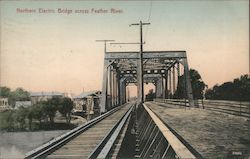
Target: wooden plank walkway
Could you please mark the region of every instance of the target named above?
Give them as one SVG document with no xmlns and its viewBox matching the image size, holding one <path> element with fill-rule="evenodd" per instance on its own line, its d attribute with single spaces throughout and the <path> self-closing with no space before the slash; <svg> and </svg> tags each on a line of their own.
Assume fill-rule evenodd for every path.
<svg viewBox="0 0 250 159">
<path fill-rule="evenodd" d="M 161 119 L 184 139 L 189 144 L 205 158 L 231 158 L 235 157 L 246 158 L 250 157 L 250 119 L 248 118 L 236 116 L 228 114 L 211 111 L 202 109 L 192 108 L 187 108 L 176 106 L 169 104 L 152 102 L 148 102 L 145 104 L 156 113 Z"/>
<path fill-rule="evenodd" d="M 63 146 L 46 157 L 46 158 L 55 159 L 70 159 L 87 158 L 98 144 L 99 144 L 106 135 L 112 128 L 122 117 L 127 111 L 131 106 L 132 105 L 127 105 L 122 108 L 113 114 L 109 116 L 92 127 L 85 131 L 81 134 L 73 139 L 69 142 Z"/>
</svg>

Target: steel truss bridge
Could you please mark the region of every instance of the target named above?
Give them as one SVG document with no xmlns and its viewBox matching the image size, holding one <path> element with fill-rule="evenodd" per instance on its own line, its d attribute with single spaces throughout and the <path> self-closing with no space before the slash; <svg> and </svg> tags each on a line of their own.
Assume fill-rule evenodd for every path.
<svg viewBox="0 0 250 159">
<path fill-rule="evenodd" d="M 27 153 L 25 158 L 51 158 L 55 159 L 94 158 L 146 158 L 160 159 L 171 158 L 190 159 L 207 157 L 213 158 L 226 149 L 218 151 L 206 149 L 203 153 L 202 148 L 208 146 L 210 141 L 214 138 L 214 142 L 222 142 L 225 137 L 221 138 L 214 136 L 205 141 L 199 141 L 197 145 L 204 144 L 196 147 L 195 139 L 204 137 L 203 134 L 196 133 L 197 129 L 190 131 L 189 127 L 195 126 L 200 120 L 193 122 L 189 122 L 188 128 L 185 132 L 190 136 L 194 133 L 196 138 L 190 138 L 188 141 L 173 128 L 167 124 L 166 118 L 169 114 L 164 114 L 164 110 L 169 110 L 171 119 L 177 119 L 176 125 L 182 122 L 178 117 L 178 113 L 183 113 L 183 120 L 185 121 L 185 114 L 191 113 L 187 118 L 199 117 L 199 113 L 192 116 L 192 112 L 201 112 L 207 116 L 213 114 L 209 111 L 219 111 L 222 113 L 227 113 L 234 116 L 238 116 L 246 118 L 250 118 L 250 104 L 246 103 L 211 101 L 199 101 L 198 108 L 194 107 L 195 103 L 193 98 L 186 52 L 184 51 L 144 51 L 142 60 L 138 52 L 105 52 L 103 76 L 103 82 L 101 106 L 101 115 L 37 148 Z M 147 102 L 143 103 L 143 83 L 153 83 L 155 87 L 157 99 L 153 102 Z M 180 75 L 184 75 L 184 81 L 186 100 L 169 99 L 176 90 L 176 86 Z M 138 100 L 134 101 L 126 102 L 126 86 L 131 83 L 135 84 L 137 87 Z M 228 118 L 224 115 L 217 114 L 213 117 L 220 117 L 221 120 L 225 118 L 228 122 Z M 239 121 L 237 117 L 236 124 L 237 131 L 242 128 L 241 124 L 237 125 Z M 245 157 L 250 152 L 247 150 L 240 153 Z M 244 127 L 244 131 L 250 131 L 250 124 Z M 230 138 L 230 141 L 238 137 L 234 133 L 234 138 Z M 208 133 L 208 135 L 217 130 L 213 127 L 213 132 Z M 213 119 L 210 124 L 216 123 Z M 180 125 L 184 129 L 186 125 Z M 236 157 L 232 153 L 230 157 Z M 225 132 L 233 131 L 231 129 Z M 238 139 L 242 139 L 241 135 Z M 175 110 L 177 115 L 174 114 Z"/>
<path fill-rule="evenodd" d="M 188 72 L 189 70 L 186 53 L 185 51 L 143 51 L 143 58 L 140 62 L 139 58 L 139 52 L 106 52 L 104 62 L 103 84 L 102 93 L 103 97 L 101 103 L 101 111 L 104 112 L 118 105 L 124 104 L 126 100 L 126 86 L 131 83 L 135 83 L 137 86 L 137 96 L 140 102 L 143 100 L 144 92 L 141 87 L 140 83 L 153 83 L 156 88 L 156 97 L 165 99 L 170 97 L 170 94 L 174 94 L 176 89 L 176 85 L 180 75 L 181 70 L 183 70 L 185 81 L 184 85 L 185 87 L 185 93 L 191 107 L 194 105 L 191 84 L 189 74 Z M 141 61 L 143 66 L 143 71 L 140 66 L 140 63 Z M 182 65 L 183 69 L 180 69 Z"/>
</svg>

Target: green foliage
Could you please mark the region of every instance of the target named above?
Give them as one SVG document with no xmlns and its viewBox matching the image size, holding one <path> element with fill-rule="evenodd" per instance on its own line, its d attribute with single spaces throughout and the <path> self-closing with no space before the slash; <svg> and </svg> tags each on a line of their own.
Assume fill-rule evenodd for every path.
<svg viewBox="0 0 250 159">
<path fill-rule="evenodd" d="M 73 108 L 73 100 L 72 102 L 70 98 L 64 98 L 61 100 L 61 104 L 59 105 L 58 110 L 65 118 L 67 123 L 70 123 L 70 118 L 71 112 Z"/>
<path fill-rule="evenodd" d="M 56 114 L 57 108 L 58 110 L 58 104 L 59 106 L 60 102 L 59 98 L 51 98 L 53 99 L 49 99 L 46 103 L 45 101 L 44 104 L 43 109 L 46 115 L 46 117 L 47 115 L 49 119 L 51 124 L 55 123 L 54 122 L 54 118 Z"/>
<path fill-rule="evenodd" d="M 28 107 L 27 110 L 27 116 L 28 122 L 29 130 L 32 130 L 32 123 L 34 116 L 34 111 L 33 107 Z"/>
<path fill-rule="evenodd" d="M 17 128 L 18 127 L 20 129 L 24 129 L 25 127 L 25 120 L 27 116 L 28 113 L 27 108 L 21 107 L 15 112 L 15 118 L 16 124 L 18 124 Z"/>
<path fill-rule="evenodd" d="M 1 97 L 5 97 L 8 98 L 9 102 L 9 104 L 13 106 L 14 107 L 16 101 L 25 101 L 30 100 L 30 96 L 29 92 L 25 90 L 22 88 L 17 88 L 16 90 L 12 91 L 11 92 L 10 88 L 6 87 L 0 87 L 0 95 Z"/>
<path fill-rule="evenodd" d="M 10 110 L 3 112 L 0 113 L 0 129 L 3 130 L 11 131 L 16 130 L 28 130 L 26 129 L 32 130 L 42 128 L 47 129 L 48 124 L 50 126 L 48 127 L 54 126 L 54 119 L 57 111 L 58 111 L 65 117 L 67 124 L 70 123 L 71 116 L 71 112 L 73 108 L 73 103 L 70 98 L 63 98 L 53 97 L 47 101 L 43 101 L 33 105 L 32 106 L 27 108 L 21 107 L 19 109 L 15 110 Z M 4 87 L 0 87 L 1 95 L 1 97 L 8 97 L 11 102 L 10 102 L 13 106 L 16 100 L 21 101 L 29 100 L 29 93 L 23 89 L 18 87 L 15 91 L 11 92 L 10 88 Z M 49 117 L 49 124 L 47 122 Z M 38 123 L 40 125 L 37 127 Z"/>
<path fill-rule="evenodd" d="M 250 101 L 250 77 L 247 75 L 243 75 L 239 78 L 237 78 L 232 81 L 234 82 L 226 82 L 221 85 L 216 85 L 212 88 L 207 90 L 205 94 L 205 97 L 208 99 L 221 100 L 225 100 L 244 101 Z"/>
<path fill-rule="evenodd" d="M 16 99 L 14 100 L 22 101 L 26 101 L 30 99 L 29 96 L 29 92 L 25 90 L 22 88 L 17 88 L 15 91 L 11 92 L 11 96 L 14 98 Z"/>
<path fill-rule="evenodd" d="M 14 129 L 14 124 L 15 120 L 14 115 L 15 112 L 11 110 L 3 112 L 0 113 L 0 129 L 4 130 L 11 131 Z"/>
<path fill-rule="evenodd" d="M 2 97 L 6 98 L 10 96 L 10 92 L 11 92 L 10 88 L 6 87 L 0 87 L 0 97 Z"/>
<path fill-rule="evenodd" d="M 43 102 L 39 102 L 41 103 L 38 103 L 32 106 L 33 116 L 34 119 L 38 120 L 41 125 L 42 121 L 46 116 L 44 109 L 45 108 L 45 104 Z"/>
<path fill-rule="evenodd" d="M 203 97 L 204 90 L 206 86 L 206 85 L 202 80 L 201 76 L 200 75 L 197 70 L 191 69 L 190 69 L 189 73 L 190 75 L 192 91 L 193 91 L 193 95 L 194 99 L 202 99 Z M 177 88 L 177 89 L 174 95 L 174 98 L 185 98 L 186 96 L 185 89 L 186 85 L 185 82 L 185 78 L 183 74 L 182 76 L 180 76 L 178 81 Z"/>
</svg>

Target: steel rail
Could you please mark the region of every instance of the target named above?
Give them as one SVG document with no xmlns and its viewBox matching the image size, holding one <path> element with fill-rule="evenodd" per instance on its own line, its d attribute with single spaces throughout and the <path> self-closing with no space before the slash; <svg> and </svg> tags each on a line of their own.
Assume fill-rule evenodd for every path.
<svg viewBox="0 0 250 159">
<path fill-rule="evenodd" d="M 58 137 L 33 150 L 26 153 L 25 155 L 25 159 L 30 159 L 41 158 L 56 150 L 78 135 L 80 134 L 100 121 L 104 119 L 120 109 L 126 105 L 126 104 L 119 107 L 117 107 L 105 113 L 98 117 L 91 120 L 80 126 L 75 128 L 72 130 Z"/>
<path fill-rule="evenodd" d="M 174 152 L 176 156 L 181 159 L 194 159 L 196 158 L 194 154 L 171 132 L 171 130 L 167 128 L 167 127 L 155 113 L 144 104 L 143 105 L 143 106 L 146 111 L 150 117 L 151 119 L 158 128 L 162 134 L 163 136 L 163 137 L 168 144 L 167 148 L 164 153 L 162 157 L 163 159 L 167 154 L 169 149 L 171 148 Z"/>
<path fill-rule="evenodd" d="M 134 107 L 134 103 L 131 107 L 119 121 L 117 121 L 117 122 L 109 132 L 103 139 L 96 147 L 89 156 L 88 158 L 91 159 L 99 158 L 100 159 L 107 158 L 108 155 L 120 133 L 126 122 L 131 114 L 132 111 Z"/>
</svg>

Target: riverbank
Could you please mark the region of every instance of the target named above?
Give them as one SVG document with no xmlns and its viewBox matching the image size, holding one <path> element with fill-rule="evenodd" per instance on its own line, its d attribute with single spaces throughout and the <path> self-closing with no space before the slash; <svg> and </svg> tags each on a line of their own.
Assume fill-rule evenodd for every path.
<svg viewBox="0 0 250 159">
<path fill-rule="evenodd" d="M 48 126 L 50 125 L 45 125 L 46 123 L 39 128 L 34 131 L 25 131 L 25 130 L 17 132 L 12 132 L 0 131 L 0 159 L 6 159 L 4 158 L 12 159 L 16 159 L 23 158 L 25 153 L 51 140 L 56 137 L 65 133 L 69 131 L 75 127 L 85 123 L 86 119 L 83 118 L 78 116 L 72 116 L 71 124 L 69 124 L 65 123 L 64 119 L 59 117 L 56 118 L 53 127 Z"/>
<path fill-rule="evenodd" d="M 0 132 L 0 158 L 3 159 L 7 158 L 12 159 L 16 159 L 23 158 L 25 153 L 49 141 L 56 137 L 65 133 L 70 130 L 54 130 L 52 131 L 46 131 L 26 132 Z"/>
</svg>

